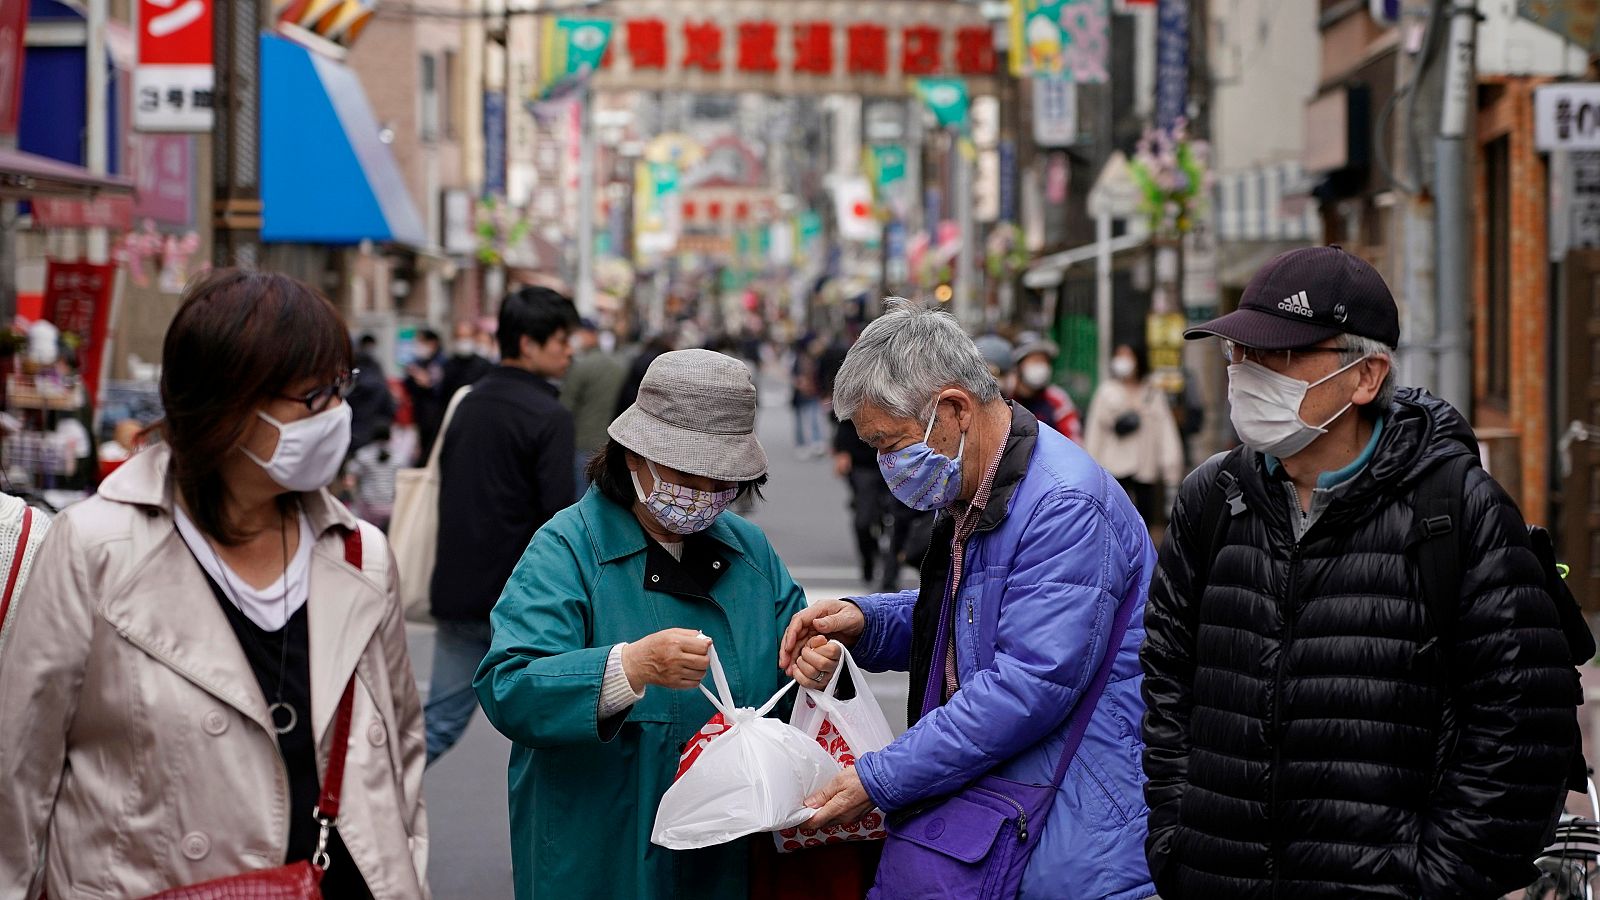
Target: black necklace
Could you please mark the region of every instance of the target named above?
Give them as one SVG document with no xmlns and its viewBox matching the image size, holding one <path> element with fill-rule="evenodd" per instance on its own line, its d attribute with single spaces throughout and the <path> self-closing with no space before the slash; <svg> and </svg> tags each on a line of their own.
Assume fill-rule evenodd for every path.
<svg viewBox="0 0 1600 900">
<path fill-rule="evenodd" d="M 288 631 L 287 594 L 289 578 L 287 544 L 287 516 L 279 523 L 283 562 L 282 587 L 280 599 L 283 622 L 279 635 L 280 649 L 280 662 L 274 701 L 267 706 L 275 732 L 281 735 L 293 732 L 298 722 L 298 714 L 294 706 L 283 699 L 284 676 L 287 667 Z M 207 546 L 217 564 L 229 599 L 244 614 L 244 609 L 228 576 L 228 569 L 208 539 Z"/>
</svg>

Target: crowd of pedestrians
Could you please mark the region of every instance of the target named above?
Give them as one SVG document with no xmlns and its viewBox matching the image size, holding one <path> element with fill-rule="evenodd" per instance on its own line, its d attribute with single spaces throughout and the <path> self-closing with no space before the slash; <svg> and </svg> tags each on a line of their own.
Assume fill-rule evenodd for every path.
<svg viewBox="0 0 1600 900">
<path fill-rule="evenodd" d="M 1336 247 L 1280 255 L 1257 273 L 1235 311 L 1186 334 L 1221 345 L 1237 447 L 1185 472 L 1195 414 L 1151 379 L 1143 347 L 1118 345 L 1084 417 L 1056 380 L 1060 349 L 1038 335 L 969 337 L 946 312 L 901 300 L 859 330 L 797 336 L 785 354 L 798 449 L 848 481 L 864 594 L 810 602 L 763 531 L 741 516 L 770 478 L 751 361 L 651 335 L 630 359 L 554 289 L 522 286 L 503 298 L 493 332 L 463 322 L 449 345 L 425 330 L 391 391 L 375 340 L 354 342 L 333 305 L 286 276 L 219 269 L 192 283 L 166 338 L 161 387 L 165 415 L 144 449 L 54 522 L 6 497 L 0 507 L 0 899 L 269 896 L 266 885 L 320 883 L 321 897 L 409 900 L 430 896 L 423 771 L 456 743 L 478 708 L 513 743 L 506 781 L 516 897 L 858 897 L 978 896 L 1109 900 L 1308 897 L 1490 900 L 1529 883 L 1568 791 L 1584 787 L 1577 669 L 1596 649 L 1542 533 L 1479 464 L 1473 430 L 1449 405 L 1394 378 L 1399 310 L 1375 269 Z M 883 813 L 889 833 L 862 870 L 821 848 L 780 857 L 766 833 L 691 851 L 651 843 L 654 814 L 714 708 L 699 689 L 715 656 L 736 706 L 756 706 L 790 681 L 827 686 L 847 650 L 864 670 L 909 672 L 908 729 L 885 748 L 862 753 L 806 801 L 806 828 L 837 829 Z M 399 475 L 438 447 L 435 560 L 426 592 L 436 640 L 425 706 L 410 666 L 397 563 L 385 534 Z"/>
</svg>

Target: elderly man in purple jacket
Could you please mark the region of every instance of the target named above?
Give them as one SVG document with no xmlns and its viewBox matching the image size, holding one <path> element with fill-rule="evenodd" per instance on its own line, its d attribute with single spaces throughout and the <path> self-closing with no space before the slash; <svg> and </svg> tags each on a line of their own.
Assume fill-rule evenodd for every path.
<svg viewBox="0 0 1600 900">
<path fill-rule="evenodd" d="M 1021 407 L 1006 402 L 977 348 L 951 316 L 899 300 L 864 332 L 837 377 L 833 405 L 877 451 L 888 486 L 909 506 L 940 511 L 919 590 L 817 603 L 793 617 L 779 661 L 803 682 L 832 667 L 816 652 L 829 638 L 845 642 L 864 669 L 911 671 L 910 729 L 888 747 L 863 756 L 807 804 L 819 810 L 811 827 L 854 820 L 875 806 L 889 813 L 892 831 L 898 813 L 921 809 L 987 775 L 1049 785 L 1067 740 L 1068 723 L 1109 653 L 1109 678 L 1088 716 L 1087 730 L 1054 796 L 1023 876 L 1021 897 L 1063 900 L 1137 900 L 1155 895 L 1143 851 L 1147 809 L 1143 799 L 1139 647 L 1143 637 L 1142 610 L 1156 558 L 1147 530 L 1121 487 L 1082 450 Z M 1117 646 L 1109 646 L 1116 612 L 1129 603 L 1132 618 Z M 896 885 L 881 871 L 875 897 L 896 898 Z"/>
</svg>

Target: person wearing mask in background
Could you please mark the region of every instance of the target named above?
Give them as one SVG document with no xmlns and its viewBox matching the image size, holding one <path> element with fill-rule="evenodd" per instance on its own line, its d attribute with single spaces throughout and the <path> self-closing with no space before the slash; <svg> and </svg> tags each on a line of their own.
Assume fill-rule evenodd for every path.
<svg viewBox="0 0 1600 900">
<path fill-rule="evenodd" d="M 574 418 L 560 403 L 554 381 L 565 377 L 573 357 L 569 336 L 579 325 L 571 300 L 546 287 L 526 286 L 507 296 L 501 307 L 497 332 L 502 361 L 462 399 L 443 439 L 440 462 L 440 507 L 436 564 L 430 590 L 431 611 L 437 622 L 430 692 L 426 710 L 428 762 L 433 762 L 461 738 L 477 705 L 472 686 L 473 676 L 490 645 L 490 611 L 535 532 L 575 498 L 573 479 Z"/>
<path fill-rule="evenodd" d="M 384 369 L 380 361 L 377 340 L 371 335 L 362 335 L 358 342 L 354 362 L 355 370 L 355 383 L 346 401 L 352 411 L 352 430 L 351 453 L 353 454 L 373 441 L 375 433 L 380 429 L 388 429 L 393 425 L 397 410 L 397 403 L 388 383 Z"/>
<path fill-rule="evenodd" d="M 595 488 L 534 535 L 493 610 L 493 645 L 477 673 L 476 687 L 487 717 L 511 741 L 510 812 L 516 899 L 609 900 L 613 898 L 739 900 L 752 896 L 752 852 L 774 853 L 770 834 L 761 834 L 696 851 L 669 851 L 649 843 L 655 812 L 677 772 L 683 746 L 716 712 L 698 691 L 715 644 L 738 705 L 758 705 L 783 684 L 776 651 L 785 623 L 806 605 L 804 595 L 761 530 L 727 509 L 737 495 L 756 490 L 766 481 L 767 457 L 754 433 L 757 394 L 743 361 L 697 348 L 662 354 L 648 370 L 635 405 L 610 425 L 608 444 L 590 463 Z M 821 642 L 801 650 L 801 665 L 824 682 L 839 653 Z"/>
<path fill-rule="evenodd" d="M 407 367 L 404 385 L 411 402 L 412 417 L 418 433 L 420 459 L 426 460 L 438 435 L 448 398 L 443 392 L 444 357 L 440 335 L 431 329 L 422 329 L 415 337 L 416 357 Z"/>
<path fill-rule="evenodd" d="M 105 481 L 98 495 L 65 510 L 50 527 L 0 661 L 0 898 L 134 898 L 305 861 L 324 869 L 320 889 L 329 898 L 426 899 L 428 834 L 423 805 L 422 711 L 409 658 L 393 558 L 381 531 L 355 518 L 324 489 L 337 475 L 350 439 L 351 343 L 337 309 L 302 283 L 271 273 L 218 268 L 191 283 L 165 338 L 161 384 L 163 442 L 136 455 Z M 332 786 L 342 793 L 338 816 L 318 818 L 321 791 Z M 338 756 L 343 778 L 324 785 Z"/>
<path fill-rule="evenodd" d="M 600 330 L 594 322 L 584 319 L 573 337 L 575 356 L 561 387 L 560 401 L 574 416 L 576 450 L 574 466 L 575 489 L 579 497 L 587 490 L 589 480 L 586 472 L 589 459 L 604 447 L 608 439 L 606 429 L 615 414 L 615 406 L 627 376 L 627 367 L 616 355 L 602 347 Z"/>
<path fill-rule="evenodd" d="M 1247 285 L 1237 311 L 1185 332 L 1188 339 L 1219 337 L 1228 362 L 1230 417 L 1245 446 L 1210 459 L 1184 481 L 1167 530 L 1146 616 L 1144 752 L 1149 820 L 1148 858 L 1164 900 L 1236 898 L 1487 900 L 1531 883 L 1575 759 L 1581 690 L 1556 602 L 1517 505 L 1477 462 L 1478 440 L 1456 409 L 1418 389 L 1397 389 L 1392 364 L 1401 331 L 1397 305 L 1377 270 L 1335 246 L 1293 250 L 1268 262 Z M 1429 599 L 1417 544 L 1446 539 L 1459 548 L 1459 596 Z M 1457 491 L 1461 522 L 1427 512 L 1445 490 Z"/>
<path fill-rule="evenodd" d="M 463 320 L 456 323 L 451 355 L 443 364 L 440 394 L 446 404 L 463 387 L 474 385 L 494 368 L 494 364 L 481 353 L 476 326 L 471 321 Z"/>
<path fill-rule="evenodd" d="M 1012 397 L 1030 411 L 1038 421 L 1049 426 L 1075 442 L 1081 442 L 1083 438 L 1079 412 L 1067 392 L 1053 383 L 1054 367 L 1059 351 L 1055 344 L 1032 335 L 1023 335 L 1013 356 L 1016 366 L 1016 373 Z"/>
<path fill-rule="evenodd" d="M 852 349 L 835 385 L 834 406 L 879 454 L 880 473 L 903 503 L 940 513 L 918 591 L 815 602 L 794 617 L 786 633 L 779 663 L 809 674 L 796 652 L 822 637 L 849 645 L 862 669 L 910 671 L 909 730 L 885 749 L 864 754 L 807 804 L 818 811 L 808 828 L 853 821 L 872 808 L 913 815 L 988 775 L 1051 788 L 1022 816 L 994 811 L 995 798 L 946 800 L 953 822 L 933 811 L 915 828 L 919 839 L 947 838 L 934 847 L 972 863 L 986 858 L 1003 827 L 1029 850 L 1020 892 L 1028 900 L 1141 900 L 1154 894 L 1143 852 L 1145 826 L 1136 726 L 1143 713 L 1138 659 L 1145 595 L 1157 561 L 1151 541 L 1125 493 L 1083 450 L 1003 397 L 981 354 L 950 314 L 892 300 Z M 891 838 L 878 871 L 880 897 L 910 896 L 902 882 L 922 874 Z M 943 896 L 924 883 L 915 896 Z M 1081 745 L 1064 751 L 1071 734 L 1081 734 Z"/>
<path fill-rule="evenodd" d="M 1184 474 L 1184 455 L 1181 437 L 1164 391 L 1148 381 L 1149 374 L 1143 349 L 1124 343 L 1116 347 L 1110 365 L 1112 378 L 1099 385 L 1090 404 L 1084 446 L 1091 456 L 1112 474 L 1129 494 L 1148 527 L 1159 530 L 1164 524 L 1167 506 Z"/>
</svg>

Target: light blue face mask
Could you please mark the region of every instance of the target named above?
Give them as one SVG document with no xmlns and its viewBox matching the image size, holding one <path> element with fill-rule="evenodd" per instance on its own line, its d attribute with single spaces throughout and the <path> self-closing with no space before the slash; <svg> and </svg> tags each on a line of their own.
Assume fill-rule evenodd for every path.
<svg viewBox="0 0 1600 900">
<path fill-rule="evenodd" d="M 960 496 L 962 466 L 966 434 L 962 432 L 956 458 L 948 458 L 934 450 L 927 442 L 937 418 L 937 401 L 922 441 L 898 450 L 878 455 L 878 462 L 880 470 L 892 494 L 911 508 L 924 511 L 936 510 L 950 505 Z"/>
</svg>

